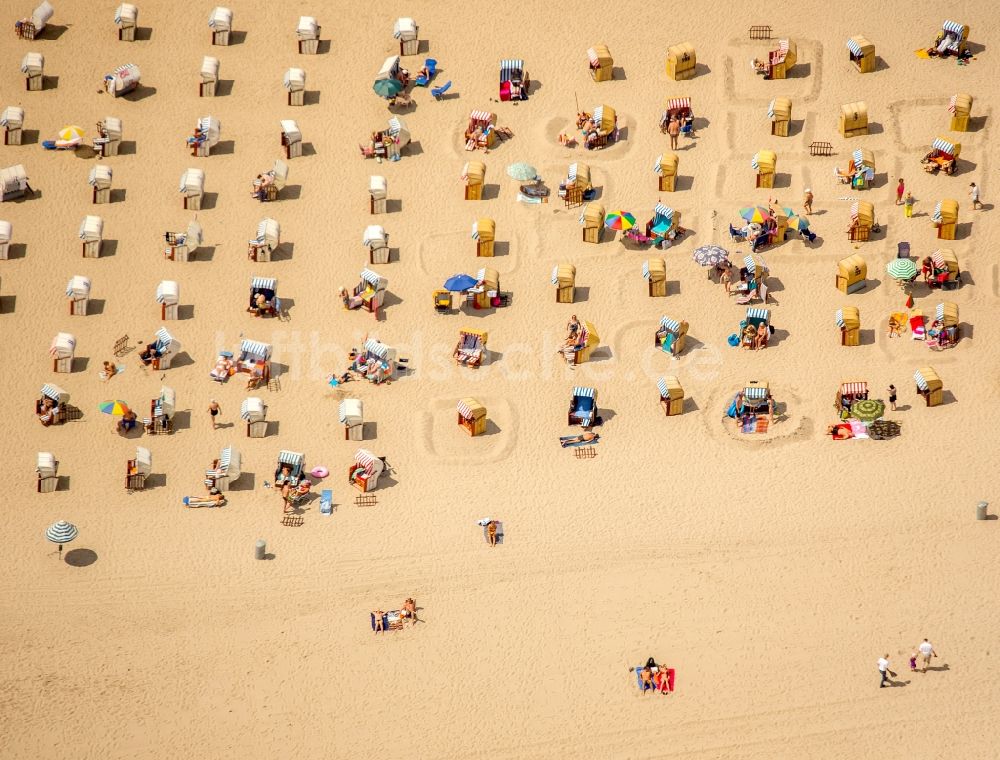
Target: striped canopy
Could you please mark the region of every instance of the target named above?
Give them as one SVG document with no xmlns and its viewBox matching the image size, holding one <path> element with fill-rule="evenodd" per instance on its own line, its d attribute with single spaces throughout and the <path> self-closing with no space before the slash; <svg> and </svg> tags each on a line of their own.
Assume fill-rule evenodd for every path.
<svg viewBox="0 0 1000 760">
<path fill-rule="evenodd" d="M 863 394 L 868 392 L 868 386 L 866 382 L 847 382 L 841 384 L 840 391 L 842 395 L 856 395 Z"/>
<path fill-rule="evenodd" d="M 240 351 L 242 355 L 266 361 L 270 359 L 272 349 L 271 344 L 245 339 L 241 343 Z"/>
<path fill-rule="evenodd" d="M 772 99 L 769 104 L 767 114 L 768 117 L 773 119 L 775 115 L 775 99 Z"/>
<path fill-rule="evenodd" d="M 59 402 L 69 397 L 68 394 L 61 388 L 55 385 L 47 383 L 42 386 L 40 391 L 42 396 L 53 400 L 54 401 Z"/>
<path fill-rule="evenodd" d="M 255 397 L 248 397 L 241 403 L 240 414 L 241 419 L 249 422 L 251 418 L 257 415 L 263 416 L 266 412 L 266 407 L 260 399 Z"/>
<path fill-rule="evenodd" d="M 500 61 L 500 82 L 511 81 L 515 79 L 519 79 L 522 75 L 524 64 L 522 59 L 504 59 Z"/>
<path fill-rule="evenodd" d="M 155 334 L 156 340 L 156 344 L 159 350 L 164 350 L 170 347 L 174 340 L 173 336 L 169 333 L 165 327 L 161 327 Z"/>
<path fill-rule="evenodd" d="M 78 530 L 76 526 L 65 521 L 58 521 L 46 529 L 45 535 L 47 540 L 53 543 L 60 544 L 68 543 L 74 540 L 78 535 Z"/>
<path fill-rule="evenodd" d="M 762 400 L 767 398 L 767 388 L 756 386 L 751 387 L 746 387 L 743 392 L 744 398 L 752 400 Z"/>
<path fill-rule="evenodd" d="M 397 137 L 402 131 L 406 131 L 405 123 L 401 121 L 398 117 L 393 117 L 388 120 L 388 133 L 393 137 Z"/>
<path fill-rule="evenodd" d="M 251 288 L 254 290 L 265 290 L 276 291 L 278 282 L 276 278 L 257 277 L 253 277 L 251 281 Z"/>
<path fill-rule="evenodd" d="M 671 220 L 674 215 L 674 210 L 671 208 L 666 206 L 661 203 L 657 203 L 654 207 L 654 217 L 661 217 L 667 220 Z"/>
<path fill-rule="evenodd" d="M 863 152 L 861 149 L 857 149 L 852 152 L 852 160 L 856 169 L 860 170 L 862 168 L 866 166 L 864 159 Z"/>
<path fill-rule="evenodd" d="M 785 61 L 789 48 L 789 40 L 785 39 L 779 41 L 777 50 L 771 52 L 771 64 L 784 62 Z"/>
<path fill-rule="evenodd" d="M 927 382 L 923 375 L 921 370 L 914 371 L 914 379 L 917 386 L 919 390 L 926 391 L 930 389 Z"/>
<path fill-rule="evenodd" d="M 593 48 L 588 48 L 587 53 L 589 63 L 596 66 L 600 60 L 597 51 Z"/>
<path fill-rule="evenodd" d="M 74 276 L 67 284 L 66 294 L 68 297 L 79 296 L 85 297 L 90 294 L 91 286 L 91 282 L 89 278 L 82 276 Z"/>
<path fill-rule="evenodd" d="M 751 307 L 747 309 L 746 315 L 746 319 L 748 322 L 752 320 L 759 320 L 766 323 L 769 319 L 769 309 Z"/>
<path fill-rule="evenodd" d="M 387 281 L 375 272 L 365 267 L 360 274 L 361 281 L 371 284 L 373 287 L 377 288 L 381 287 L 384 288 L 387 283 Z"/>
<path fill-rule="evenodd" d="M 568 182 L 572 183 L 576 181 L 578 173 L 578 162 L 573 162 L 575 163 L 570 164 L 568 169 L 567 178 Z"/>
<path fill-rule="evenodd" d="M 955 113 L 957 106 L 957 101 L 958 95 L 956 94 L 951 96 L 948 107 L 948 111 L 953 114 Z"/>
<path fill-rule="evenodd" d="M 381 225 L 368 225 L 365 230 L 362 241 L 363 245 L 371 247 L 374 244 L 379 244 L 386 245 L 388 236 Z"/>
<path fill-rule="evenodd" d="M 940 137 L 933 139 L 932 148 L 948 155 L 954 155 L 955 149 L 954 144 Z"/>
<path fill-rule="evenodd" d="M 669 397 L 669 390 L 667 386 L 666 382 L 664 378 L 659 378 L 657 381 L 657 388 L 660 394 L 661 398 L 665 398 Z"/>
<path fill-rule="evenodd" d="M 388 355 L 389 348 L 376 339 L 369 338 L 365 341 L 364 348 L 366 352 L 375 356 L 381 359 L 385 359 Z"/>
<path fill-rule="evenodd" d="M 654 173 L 661 175 L 662 173 L 662 166 L 663 154 L 660 154 L 656 159 L 653 169 Z"/>
<path fill-rule="evenodd" d="M 666 106 L 667 110 L 691 109 L 691 99 L 688 97 L 684 97 L 680 98 L 673 98 L 668 100 Z"/>
<path fill-rule="evenodd" d="M 671 332 L 679 332 L 681 325 L 680 321 L 666 316 L 662 316 L 659 323 L 661 329 Z"/>
<path fill-rule="evenodd" d="M 374 471 L 376 458 L 372 453 L 364 449 L 358 449 L 355 454 L 355 461 L 357 465 L 363 468 L 368 475 L 372 475 Z"/>
<path fill-rule="evenodd" d="M 475 415 L 474 413 L 480 412 L 483 409 L 481 405 L 474 407 L 469 404 L 474 399 L 462 399 L 457 402 L 457 412 L 463 417 L 467 419 L 472 419 Z"/>
<path fill-rule="evenodd" d="M 945 31 L 954 33 L 958 35 L 962 35 L 964 31 L 964 25 L 960 23 L 949 20 L 945 20 L 943 24 L 943 28 Z"/>
<path fill-rule="evenodd" d="M 942 222 L 942 203 L 940 200 L 936 205 L 932 214 L 932 222 Z"/>
<path fill-rule="evenodd" d="M 219 459 L 218 469 L 227 473 L 234 459 L 234 454 L 235 452 L 235 460 L 239 462 L 239 453 L 233 450 L 232 446 L 228 446 L 221 451 Z"/>
<path fill-rule="evenodd" d="M 603 120 L 604 105 L 599 105 L 593 108 L 593 120 L 595 124 L 600 125 Z"/>
<path fill-rule="evenodd" d="M 472 228 L 471 237 L 474 241 L 479 239 L 479 224 L 478 220 L 473 223 Z"/>
<path fill-rule="evenodd" d="M 418 30 L 418 26 L 412 18 L 406 17 L 401 17 L 395 21 L 393 35 L 395 39 L 413 40 L 417 38 Z"/>
<path fill-rule="evenodd" d="M 572 395 L 575 399 L 577 397 L 586 398 L 595 398 L 596 394 L 596 389 L 592 387 L 586 387 L 578 386 L 573 388 Z"/>
<path fill-rule="evenodd" d="M 281 449 L 278 456 L 278 462 L 281 464 L 286 464 L 294 466 L 302 466 L 304 462 L 304 454 Z"/>
<path fill-rule="evenodd" d="M 855 200 L 852 204 L 849 209 L 850 217 L 853 220 L 857 219 L 859 214 L 859 202 Z"/>
<path fill-rule="evenodd" d="M 934 251 L 931 255 L 932 260 L 935 266 L 939 268 L 943 268 L 947 265 L 943 255 L 941 249 L 939 249 Z"/>
<path fill-rule="evenodd" d="M 858 56 L 862 55 L 862 49 L 860 45 L 854 38 L 848 39 L 846 44 L 848 48 L 852 54 Z"/>
<path fill-rule="evenodd" d="M 473 110 L 470 114 L 470 121 L 490 123 L 493 117 L 493 113 L 483 110 Z"/>
<path fill-rule="evenodd" d="M 767 271 L 768 269 L 766 262 L 759 255 L 755 258 L 753 255 L 748 255 L 743 258 L 744 265 L 750 274 L 756 274 L 758 263 L 763 271 Z"/>
<path fill-rule="evenodd" d="M 843 313 L 843 309 L 838 309 L 835 314 L 835 320 L 838 327 L 843 328 L 845 327 L 844 317 Z"/>
</svg>

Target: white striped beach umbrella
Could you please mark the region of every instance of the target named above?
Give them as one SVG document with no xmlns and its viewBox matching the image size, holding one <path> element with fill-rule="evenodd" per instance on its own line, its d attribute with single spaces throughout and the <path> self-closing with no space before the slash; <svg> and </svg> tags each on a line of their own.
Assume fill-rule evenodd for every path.
<svg viewBox="0 0 1000 760">
<path fill-rule="evenodd" d="M 65 521 L 59 521 L 49 526 L 45 533 L 47 540 L 58 545 L 58 550 L 61 557 L 63 544 L 73 541 L 78 535 L 78 530 L 76 526 Z"/>
</svg>

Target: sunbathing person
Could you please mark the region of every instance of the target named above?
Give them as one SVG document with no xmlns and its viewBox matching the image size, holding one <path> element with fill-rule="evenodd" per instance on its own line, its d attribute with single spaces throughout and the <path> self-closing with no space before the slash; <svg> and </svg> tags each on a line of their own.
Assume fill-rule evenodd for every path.
<svg viewBox="0 0 1000 760">
<path fill-rule="evenodd" d="M 561 446 L 565 448 L 566 447 L 576 443 L 584 443 L 596 441 L 600 439 L 600 435 L 587 430 L 578 435 L 563 439 L 560 442 Z"/>
<path fill-rule="evenodd" d="M 756 330 L 752 325 L 748 324 L 743 330 L 742 339 L 742 345 L 744 349 L 753 349 L 756 337 Z"/>
<path fill-rule="evenodd" d="M 844 423 L 837 424 L 828 426 L 826 434 L 831 435 L 834 440 L 844 440 L 854 438 L 851 425 Z"/>
<path fill-rule="evenodd" d="M 654 683 L 657 689 L 663 694 L 670 694 L 669 673 L 667 668 L 660 666 L 654 677 Z"/>
<path fill-rule="evenodd" d="M 374 631 L 376 634 L 382 630 L 384 633 L 383 617 L 385 613 L 381 610 L 377 610 L 372 613 L 374 616 L 375 623 L 375 627 Z"/>
<path fill-rule="evenodd" d="M 215 366 L 210 372 L 210 377 L 219 382 L 225 382 L 230 375 L 233 365 L 232 361 L 227 357 L 223 356 L 219 356 Z"/>
<path fill-rule="evenodd" d="M 270 309 L 270 304 L 263 293 L 257 293 L 254 298 L 253 306 L 248 307 L 247 311 L 256 317 L 260 317 L 262 314 Z"/>
<path fill-rule="evenodd" d="M 310 493 L 312 484 L 310 480 L 303 478 L 294 490 L 287 484 L 282 489 L 282 493 L 285 499 L 284 511 L 286 514 L 294 511 L 294 505 L 300 501 Z"/>
<path fill-rule="evenodd" d="M 766 77 L 768 73 L 769 69 L 768 63 L 754 57 L 751 62 L 752 67 L 755 73 Z"/>
<path fill-rule="evenodd" d="M 488 541 L 491 547 L 495 547 L 497 542 L 497 523 L 495 520 L 491 520 L 486 524 Z"/>
<path fill-rule="evenodd" d="M 640 672 L 640 678 L 643 691 L 655 690 L 652 671 L 650 667 L 647 664 Z"/>
</svg>

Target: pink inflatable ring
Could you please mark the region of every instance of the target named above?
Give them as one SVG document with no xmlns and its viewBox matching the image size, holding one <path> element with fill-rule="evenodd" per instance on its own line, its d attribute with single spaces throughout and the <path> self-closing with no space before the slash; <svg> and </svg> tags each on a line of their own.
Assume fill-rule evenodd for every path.
<svg viewBox="0 0 1000 760">
<path fill-rule="evenodd" d="M 329 472 L 327 468 L 322 466 L 317 466 L 312 470 L 310 474 L 318 478 L 324 478 L 328 476 Z"/>
</svg>

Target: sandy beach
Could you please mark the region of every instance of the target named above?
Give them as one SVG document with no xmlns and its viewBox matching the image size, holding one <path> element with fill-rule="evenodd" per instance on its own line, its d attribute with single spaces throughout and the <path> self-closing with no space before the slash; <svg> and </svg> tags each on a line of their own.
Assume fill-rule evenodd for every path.
<svg viewBox="0 0 1000 760">
<path fill-rule="evenodd" d="M 1000 29 L 991 4 L 813 2 L 763 12 L 743 6 L 709 12 L 695 4 L 575 7 L 518 2 L 478 9 L 420 0 L 398 8 L 234 0 L 231 45 L 211 46 L 211 5 L 141 0 L 136 42 L 118 41 L 112 5 L 63 0 L 38 40 L 18 40 L 10 27 L 36 3 L 3 3 L 0 105 L 25 108 L 23 145 L 0 145 L 0 167 L 24 164 L 36 195 L 0 204 L 0 218 L 13 224 L 12 255 L 0 263 L 0 471 L 7 486 L 0 569 L 0 755 L 4 758 L 354 758 L 385 751 L 417 758 L 994 758 L 999 692 L 992 633 L 999 628 L 996 520 L 976 521 L 976 502 L 994 501 L 1000 329 L 993 143 Z M 727 344 L 747 312 L 691 259 L 697 246 L 721 244 L 738 264 L 749 249 L 727 233 L 748 204 L 801 207 L 805 187 L 814 193 L 811 246 L 796 237 L 761 251 L 770 269 L 770 346 L 749 352 Z M 906 309 L 906 295 L 885 270 L 904 240 L 917 263 L 942 246 L 956 252 L 964 284 L 949 292 L 913 285 L 914 306 L 930 316 L 942 300 L 958 304 L 962 339 L 947 351 L 886 333 L 889 314 Z M 597 246 L 581 241 L 580 212 L 554 195 L 571 162 L 586 162 L 605 210 L 629 209 L 643 225 L 658 201 L 675 209 L 687 234 L 667 250 L 640 251 L 608 231 Z M 421 47 L 402 63 L 415 72 L 427 57 L 439 61 L 433 85 L 453 84 L 442 100 L 414 86 L 413 107 L 391 112 L 371 86 L 383 59 L 399 52 L 392 25 L 399 15 L 417 20 Z M 897 438 L 831 441 L 835 392 L 846 381 L 867 381 L 874 399 L 898 387 Z M 287 526 L 272 482 L 280 449 L 304 453 L 306 469 L 328 468 L 313 490 L 333 489 L 333 515 L 310 500 Z M 495 267 L 509 306 L 436 314 L 431 296 L 451 274 Z M 691 97 L 696 136 L 680 138 L 677 192 L 659 192 L 653 164 L 670 146 L 657 124 L 667 98 Z M 397 349 L 408 368 L 389 384 L 327 384 L 369 336 Z M 143 418 L 164 385 L 177 391 L 173 435 L 120 436 L 99 403 L 121 398 Z M 219 385 L 208 377 L 220 350 L 237 351 L 243 338 L 272 344 L 272 384 L 248 394 L 243 374 Z M 559 446 L 574 386 L 596 387 L 603 424 L 591 459 Z M 222 509 L 185 509 L 181 498 L 204 493 L 204 472 L 228 445 L 241 451 L 243 473 Z M 724 413 L 735 393 L 751 381 L 768 381 L 777 413 L 765 434 L 743 434 Z M 600 151 L 558 144 L 578 112 L 604 103 L 617 110 L 620 141 Z M 278 202 L 251 198 L 251 180 L 281 157 L 280 120 L 296 119 L 304 138 Z M 64 125 L 81 125 L 89 147 L 96 123 L 110 115 L 124 122 L 120 155 L 42 150 Z M 370 506 L 358 506 L 346 477 L 360 445 L 391 463 Z M 389 280 L 380 314 L 344 310 L 337 294 L 369 266 Z M 397 113 L 413 135 L 398 162 L 366 160 L 359 149 Z M 948 17 L 970 27 L 971 62 L 920 58 Z M 570 369 L 557 352 L 572 314 L 594 325 L 601 343 L 587 362 Z M 64 387 L 82 417 L 46 428 L 32 412 L 43 383 Z M 464 150 L 469 111 L 489 110 L 512 135 L 486 152 Z M 251 277 L 276 277 L 286 319 L 255 318 L 245 311 Z M 799 59 L 786 80 L 763 81 L 746 63 L 791 38 Z M 498 64 L 505 58 L 522 58 L 532 82 L 528 101 L 498 102 Z M 135 351 L 165 325 L 184 347 L 169 369 L 143 367 Z M 553 194 L 546 204 L 523 204 L 505 168 L 517 161 L 534 165 Z M 197 213 L 205 241 L 191 262 L 165 260 L 163 233 L 184 230 Z M 477 370 L 457 365 L 451 355 L 463 328 L 488 331 L 489 362 Z M 874 186 L 855 192 L 833 176 L 858 147 L 874 152 Z M 651 657 L 677 671 L 673 694 L 642 694 L 631 671 Z M 282 245 L 270 263 L 247 260 L 247 243 L 265 216 L 280 221 Z M 955 174 L 926 174 L 919 163 L 939 135 L 962 143 Z M 882 231 L 863 244 L 848 241 L 851 197 L 872 202 Z M 666 77 L 666 47 L 688 41 L 697 49 L 697 76 L 676 82 Z M 855 253 L 868 263 L 867 288 L 846 296 L 834 286 L 838 262 Z M 396 609 L 412 596 L 420 623 L 373 635 L 369 612 Z M 689 323 L 686 349 L 672 358 L 652 340 L 663 315 Z M 221 140 L 207 157 L 192 157 L 185 143 L 201 116 L 221 122 Z M 142 69 L 141 88 L 119 99 L 103 91 L 102 76 L 129 62 Z M 456 424 L 456 402 L 470 396 L 487 408 L 486 433 L 472 438 Z M 842 104 L 867 102 L 870 134 L 845 139 L 836 128 Z M 346 441 L 337 408 L 346 397 L 364 401 L 365 440 Z M 250 439 L 238 411 L 250 394 L 267 402 L 268 436 Z M 103 255 L 83 259 L 77 230 L 88 213 L 104 218 Z M 206 172 L 202 210 L 184 210 L 177 182 L 189 166 Z M 846 39 L 860 33 L 876 45 L 876 71 L 861 75 L 849 60 Z M 914 371 L 930 365 L 943 380 L 943 404 L 929 408 L 915 390 Z M 391 263 L 370 265 L 361 235 L 373 223 L 389 232 Z M 674 374 L 685 388 L 684 414 L 664 416 L 656 380 Z M 142 445 L 153 457 L 146 490 L 126 492 L 126 464 Z M 60 331 L 76 336 L 73 373 L 56 373 L 47 349 Z M 842 347 L 834 313 L 848 304 L 861 310 L 860 346 Z M 294 30 L 302 14 L 322 24 L 319 55 L 298 55 Z M 948 100 L 958 92 L 975 98 L 969 132 L 949 132 Z M 466 160 L 486 163 L 484 200 L 464 201 L 461 174 Z M 96 163 L 113 167 L 112 203 L 92 205 L 88 174 Z M 471 227 L 481 216 L 496 219 L 496 257 L 477 258 Z M 36 494 L 36 452 L 52 452 L 59 464 L 59 489 Z M 89 314 L 70 315 L 65 284 L 76 274 L 92 280 Z M 576 265 L 576 301 L 558 304 L 550 273 L 560 262 Z M 793 100 L 790 136 L 771 136 L 767 105 L 778 95 Z M 751 158 L 762 148 L 777 153 L 776 187 L 756 189 Z M 652 256 L 666 259 L 667 297 L 649 298 L 641 267 Z M 937 202 L 959 201 L 955 240 L 938 240 L 932 217 Z M 603 42 L 615 57 L 613 81 L 592 80 L 586 49 Z M 19 64 L 28 51 L 45 55 L 45 89 L 27 92 Z M 291 66 L 307 71 L 305 106 L 288 106 L 281 76 Z M 179 283 L 179 320 L 163 321 L 155 290 L 164 279 Z M 925 636 L 940 654 L 927 673 L 910 673 L 906 659 Z M 198 97 L 203 56 L 220 58 L 217 96 Z M 80 533 L 59 558 L 44 530 L 62 519 Z M 369 176 L 387 178 L 388 214 L 369 215 Z M 477 520 L 502 520 L 504 543 L 491 549 Z M 888 652 L 896 688 L 878 689 L 876 660 Z M 894 201 L 899 177 L 917 200 L 912 219 Z M 772 40 L 749 40 L 751 24 L 772 24 Z M 98 376 L 105 360 L 126 368 L 106 382 Z M 969 183 L 982 187 L 983 209 L 972 210 Z M 833 156 L 810 156 L 814 141 L 831 142 Z M 116 360 L 112 346 L 124 335 L 132 351 Z M 256 540 L 267 540 L 268 561 L 253 559 Z M 222 407 L 213 431 L 208 404 Z"/>
</svg>

